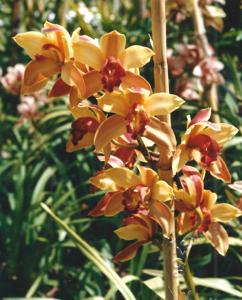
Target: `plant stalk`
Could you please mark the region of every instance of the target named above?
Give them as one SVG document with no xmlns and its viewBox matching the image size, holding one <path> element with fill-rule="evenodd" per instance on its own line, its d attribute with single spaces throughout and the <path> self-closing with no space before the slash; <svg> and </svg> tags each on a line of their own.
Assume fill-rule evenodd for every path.
<svg viewBox="0 0 242 300">
<path fill-rule="evenodd" d="M 209 44 L 206 34 L 206 29 L 205 27 L 203 15 L 201 9 L 199 5 L 199 0 L 193 0 L 193 19 L 194 27 L 198 42 L 198 46 L 200 46 L 204 53 L 205 57 L 213 56 L 213 52 L 210 47 Z M 212 108 L 212 113 L 213 111 L 212 118 L 213 122 L 218 123 L 220 123 L 220 118 L 218 114 L 219 108 L 217 89 L 217 86 L 214 82 L 208 89 L 205 94 L 206 94 L 208 101 L 209 106 Z"/>
<path fill-rule="evenodd" d="M 169 86 L 168 71 L 167 56 L 166 33 L 166 17 L 165 0 L 151 0 L 152 26 L 152 30 L 153 48 L 155 53 L 154 58 L 154 70 L 155 92 L 164 92 L 169 93 Z M 170 206 L 173 216 L 172 233 L 169 239 L 163 237 L 162 246 L 163 251 L 164 273 L 165 299 L 168 300 L 178 300 L 178 286 L 177 277 L 178 271 L 177 267 L 176 244 L 175 226 L 174 209 L 174 204 L 171 200 Z M 168 184 L 172 185 L 171 159 L 165 159 L 165 163 L 162 167 L 162 172 L 166 172 L 171 175 L 165 178 Z M 165 116 L 158 116 L 161 120 L 171 125 L 171 118 L 169 114 Z"/>
</svg>

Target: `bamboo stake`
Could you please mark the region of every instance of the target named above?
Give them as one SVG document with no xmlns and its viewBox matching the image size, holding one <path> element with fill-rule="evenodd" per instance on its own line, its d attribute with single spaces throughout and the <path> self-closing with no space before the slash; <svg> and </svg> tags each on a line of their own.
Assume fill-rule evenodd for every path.
<svg viewBox="0 0 242 300">
<path fill-rule="evenodd" d="M 206 34 L 206 29 L 204 24 L 204 20 L 199 4 L 198 0 L 193 0 L 193 21 L 196 34 L 198 38 L 199 45 L 202 49 L 204 53 L 205 57 L 207 57 L 212 56 L 213 52 L 211 50 L 209 46 L 209 43 Z M 213 112 L 212 117 L 213 122 L 218 123 L 220 123 L 220 118 L 217 112 L 218 112 L 219 108 L 217 90 L 217 86 L 216 84 L 212 84 L 206 92 L 207 97 L 209 106 L 211 107 Z"/>
<path fill-rule="evenodd" d="M 154 58 L 154 68 L 155 90 L 157 92 L 165 92 L 169 93 L 169 85 L 168 72 L 167 57 L 166 34 L 166 21 L 165 0 L 151 0 L 152 24 L 152 30 L 153 48 L 155 53 Z M 173 217 L 172 232 L 170 239 L 163 238 L 162 247 L 163 251 L 164 273 L 164 281 L 166 300 L 177 300 L 178 298 L 177 268 L 176 245 L 175 227 L 174 208 L 174 204 L 170 202 L 170 206 L 173 213 Z M 169 160 L 164 166 L 164 171 L 170 174 L 169 178 L 166 178 L 166 181 L 170 184 L 172 184 L 172 176 L 170 171 L 171 167 L 171 161 Z M 165 116 L 159 118 L 170 125 L 171 121 L 170 115 Z"/>
</svg>

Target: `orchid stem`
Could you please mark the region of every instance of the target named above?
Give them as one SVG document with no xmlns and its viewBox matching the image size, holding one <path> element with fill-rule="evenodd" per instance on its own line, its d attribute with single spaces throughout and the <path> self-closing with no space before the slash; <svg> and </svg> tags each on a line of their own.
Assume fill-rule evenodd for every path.
<svg viewBox="0 0 242 300">
<path fill-rule="evenodd" d="M 183 274 L 184 272 L 184 278 L 186 282 L 188 289 L 188 290 L 192 292 L 192 299 L 194 300 L 198 300 L 200 299 L 196 291 L 196 289 L 193 278 L 188 261 L 188 256 L 185 260 L 184 265 L 184 269 Z"/>
<path fill-rule="evenodd" d="M 206 58 L 213 55 L 213 52 L 210 47 L 209 44 L 206 34 L 206 29 L 205 27 L 203 15 L 201 9 L 199 5 L 199 0 L 193 0 L 193 21 L 196 34 L 198 39 L 199 45 L 202 49 Z M 206 94 L 209 106 L 211 107 L 213 112 L 212 117 L 213 122 L 218 123 L 220 123 L 220 118 L 218 114 L 219 106 L 218 102 L 217 85 L 214 83 L 210 85 L 208 89 L 205 93 Z"/>
<path fill-rule="evenodd" d="M 154 58 L 154 69 L 155 91 L 158 92 L 164 92 L 169 93 L 169 82 L 168 73 L 167 56 L 166 33 L 166 6 L 165 8 L 166 0 L 152 0 L 151 3 L 152 25 L 152 30 L 153 48 L 155 53 Z M 176 250 L 175 218 L 174 217 L 174 204 L 172 200 L 169 204 L 173 215 L 172 222 L 172 232 L 170 238 L 171 239 L 163 238 L 162 245 L 164 267 L 164 275 L 165 297 L 166 300 L 178 300 L 178 287 L 177 278 L 178 272 Z M 164 158 L 165 162 L 164 166 L 161 166 L 161 171 L 169 172 L 171 168 L 171 160 L 168 158 Z M 160 119 L 170 125 L 171 125 L 171 118 L 169 114 L 165 116 L 159 116 Z M 172 174 L 169 178 L 165 178 L 168 184 L 172 185 Z"/>
</svg>

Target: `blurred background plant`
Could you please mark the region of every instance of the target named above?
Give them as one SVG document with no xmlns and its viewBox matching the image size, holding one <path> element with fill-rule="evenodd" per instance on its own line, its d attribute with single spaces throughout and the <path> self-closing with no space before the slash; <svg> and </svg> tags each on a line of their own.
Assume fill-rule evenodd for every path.
<svg viewBox="0 0 242 300">
<path fill-rule="evenodd" d="M 88 150 L 71 153 L 64 152 L 72 118 L 67 109 L 67 99 L 49 99 L 47 95 L 50 87 L 40 93 L 23 98 L 20 93 L 25 65 L 28 61 L 27 55 L 13 43 L 12 36 L 19 32 L 30 30 L 40 30 L 45 20 L 65 26 L 70 32 L 79 25 L 83 32 L 95 38 L 106 32 L 115 29 L 127 35 L 128 44 L 138 44 L 150 46 L 151 23 L 150 18 L 150 0 L 115 0 L 111 1 L 93 0 L 86 1 L 66 0 L 37 1 L 33 0 L 2 0 L 0 4 L 0 62 L 1 72 L 0 101 L 1 122 L 0 133 L 0 279 L 0 297 L 13 296 L 42 296 L 59 298 L 64 300 L 93 299 L 123 299 L 114 286 L 97 267 L 93 261 L 87 259 L 76 247 L 65 231 L 51 220 L 40 206 L 41 201 L 48 204 L 54 212 L 100 253 L 106 262 L 122 276 L 133 292 L 137 299 L 160 299 L 163 295 L 160 268 L 157 264 L 157 258 L 162 266 L 158 247 L 145 246 L 132 261 L 114 266 L 111 260 L 113 254 L 118 252 L 124 245 L 112 233 L 120 221 L 119 217 L 109 219 L 104 217 L 93 219 L 87 216 L 89 210 L 94 207 L 100 197 L 100 192 L 91 192 L 87 180 L 100 168 L 100 164 Z M 208 28 L 207 32 L 208 38 L 220 63 L 218 67 L 219 75 L 224 80 L 218 80 L 219 115 L 221 120 L 242 128 L 241 67 L 240 55 L 242 38 L 240 1 L 200 1 Z M 174 114 L 173 123 L 179 137 L 185 128 L 185 116 L 193 113 L 202 106 L 201 97 L 203 88 L 196 75 L 200 74 L 198 50 L 195 45 L 191 16 L 184 9 L 184 15 L 177 15 L 176 4 L 183 1 L 166 1 L 174 9 L 169 13 L 168 32 L 168 45 L 170 49 L 170 72 L 171 92 L 179 92 L 187 101 L 183 108 Z M 232 237 L 230 250 L 225 258 L 220 257 L 203 239 L 196 240 L 190 258 L 190 263 L 201 298 L 233 299 L 242 298 L 241 273 L 242 254 L 241 227 L 239 221 L 234 221 L 231 226 L 226 227 Z M 226 147 L 224 154 L 234 181 L 242 179 L 242 138 L 240 133 Z M 225 187 L 222 183 L 208 179 L 208 188 L 214 189 L 222 200 L 227 199 L 229 203 L 241 205 L 241 192 Z M 144 75 L 151 83 L 153 79 L 152 62 L 144 70 Z M 178 243 L 178 254 L 182 267 L 185 245 Z"/>
</svg>

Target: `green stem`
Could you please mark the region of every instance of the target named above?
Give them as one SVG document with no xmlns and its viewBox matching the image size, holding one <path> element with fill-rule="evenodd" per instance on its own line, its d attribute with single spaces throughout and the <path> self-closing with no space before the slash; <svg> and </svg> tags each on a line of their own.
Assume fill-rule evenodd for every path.
<svg viewBox="0 0 242 300">
<path fill-rule="evenodd" d="M 188 261 L 188 256 L 185 260 L 184 265 L 184 270 L 183 272 L 185 281 L 189 290 L 192 292 L 192 299 L 194 300 L 198 300 L 200 299 L 196 291 L 196 289 L 192 274 L 190 269 Z"/>
</svg>

